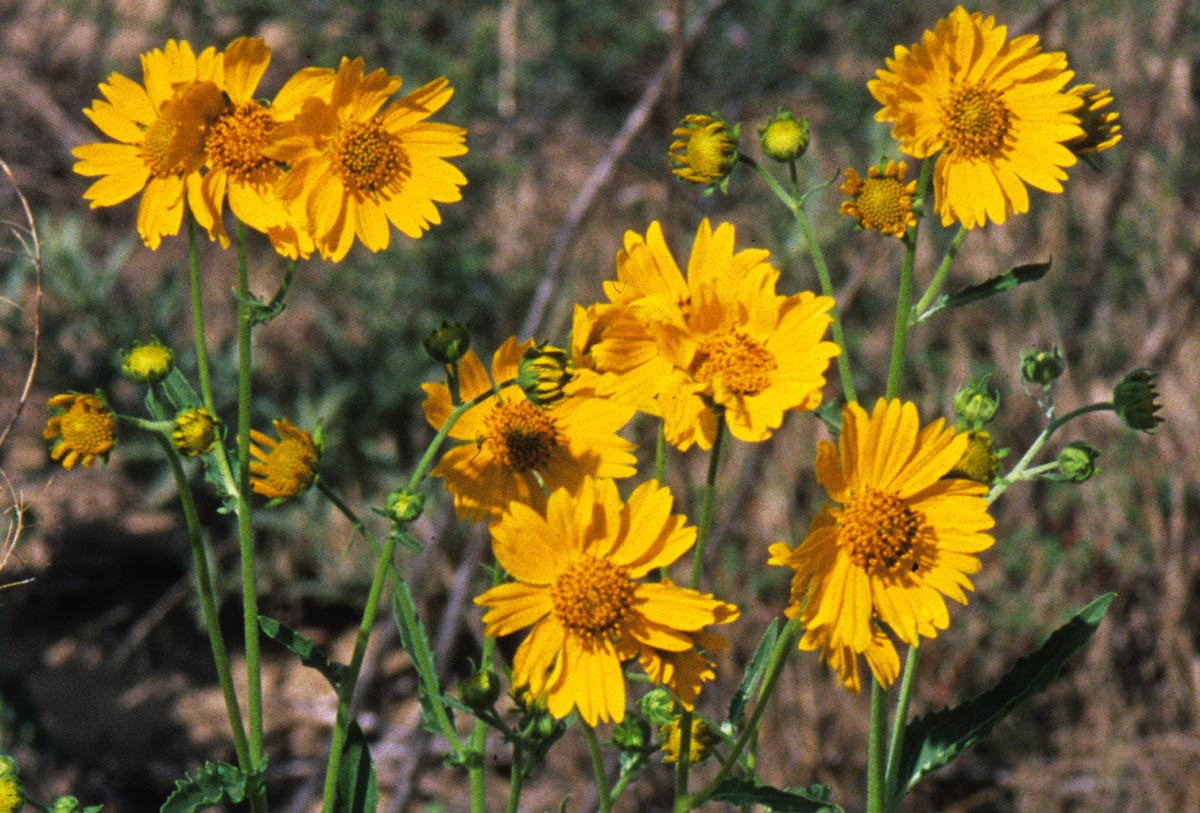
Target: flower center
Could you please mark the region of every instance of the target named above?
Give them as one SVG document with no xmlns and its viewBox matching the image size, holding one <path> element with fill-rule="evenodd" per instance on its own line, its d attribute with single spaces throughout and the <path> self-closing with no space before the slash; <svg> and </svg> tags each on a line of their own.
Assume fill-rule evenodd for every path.
<svg viewBox="0 0 1200 813">
<path fill-rule="evenodd" d="M 394 188 L 410 174 L 409 160 L 398 138 L 384 130 L 379 116 L 365 122 L 351 122 L 342 133 L 335 147 L 334 163 L 347 187 L 354 193 L 374 194 L 385 188 Z"/>
<path fill-rule="evenodd" d="M 64 443 L 71 449 L 83 456 L 91 455 L 100 456 L 109 451 L 114 443 L 114 423 L 111 413 L 95 398 L 80 398 L 63 414 L 61 422 L 61 435 Z"/>
<path fill-rule="evenodd" d="M 697 381 L 712 387 L 719 377 L 727 389 L 736 395 L 743 396 L 755 395 L 767 389 L 771 382 L 771 373 L 778 367 L 772 353 L 756 341 L 733 330 L 726 330 L 706 337 L 701 343 L 689 368 L 689 374 Z"/>
<path fill-rule="evenodd" d="M 991 156 L 1002 150 L 1011 126 L 1011 114 L 1000 93 L 994 90 L 977 86 L 963 86 L 955 89 L 943 114 L 944 139 L 950 152 L 957 157 L 971 159 Z"/>
<path fill-rule="evenodd" d="M 493 443 L 492 449 L 495 456 L 503 466 L 514 472 L 523 473 L 544 467 L 549 461 L 551 454 L 562 439 L 555 421 L 549 412 L 527 401 L 498 403 L 485 420 L 486 439 Z"/>
<path fill-rule="evenodd" d="M 595 557 L 587 557 L 571 563 L 555 581 L 550 591 L 556 617 L 568 630 L 587 637 L 597 637 L 613 631 L 622 620 L 632 604 L 635 587 L 625 568 Z"/>
<path fill-rule="evenodd" d="M 912 210 L 912 197 L 906 190 L 906 185 L 893 177 L 882 176 L 865 179 L 856 201 L 863 225 L 869 228 L 875 228 L 886 233 L 896 230 L 903 232 L 907 224 L 908 216 Z"/>
<path fill-rule="evenodd" d="M 263 154 L 263 149 L 269 142 L 269 133 L 275 122 L 269 112 L 258 102 L 246 102 L 227 109 L 210 127 L 205 140 L 205 149 L 212 168 L 225 170 L 235 182 L 246 184 L 258 184 L 270 181 L 275 173 L 277 165 Z"/>
<path fill-rule="evenodd" d="M 925 518 L 907 506 L 898 496 L 867 486 L 853 494 L 843 507 L 835 511 L 841 542 L 848 550 L 854 564 L 873 575 L 901 575 L 917 569 L 917 544 Z"/>
</svg>

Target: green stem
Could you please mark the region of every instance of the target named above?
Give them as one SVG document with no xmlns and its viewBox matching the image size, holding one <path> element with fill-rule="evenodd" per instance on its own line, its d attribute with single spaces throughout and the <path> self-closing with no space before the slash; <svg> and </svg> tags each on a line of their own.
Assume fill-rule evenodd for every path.
<svg viewBox="0 0 1200 813">
<path fill-rule="evenodd" d="M 1013 482 L 1019 481 L 1033 460 L 1054 433 L 1069 422 L 1087 413 L 1103 411 L 1115 411 L 1115 405 L 1111 402 L 1101 402 L 1080 407 L 1059 418 L 1055 418 L 1053 404 L 1047 410 L 1047 417 L 1051 420 L 1046 428 L 1042 431 L 1017 464 L 999 481 L 989 491 L 987 500 L 988 506 L 1005 492 Z"/>
<path fill-rule="evenodd" d="M 885 775 L 886 803 L 890 809 L 897 798 L 898 786 L 898 768 L 904 742 L 909 711 L 920 659 L 920 647 L 910 646 L 907 654 L 893 726 L 891 740 L 887 756 L 887 765 Z"/>
<path fill-rule="evenodd" d="M 969 231 L 964 227 L 960 227 L 949 245 L 941 262 L 927 289 L 912 311 L 912 315 L 917 318 L 926 311 L 940 292 L 950 269 Z"/>
<path fill-rule="evenodd" d="M 189 255 L 189 271 L 193 324 L 193 334 L 197 368 L 202 397 L 205 408 L 213 415 L 217 414 L 211 385 L 210 368 L 206 345 L 206 336 L 199 254 L 196 237 L 194 220 L 189 214 L 186 218 Z"/>
<path fill-rule="evenodd" d="M 700 575 L 702 569 L 705 551 L 709 538 L 715 501 L 716 481 L 723 440 L 727 430 L 724 416 L 722 412 L 717 417 L 716 433 L 710 455 L 705 487 L 702 500 L 700 517 L 689 585 L 694 590 L 698 588 Z"/>
<path fill-rule="evenodd" d="M 888 373 L 886 396 L 888 400 L 898 397 L 902 383 L 909 325 L 910 304 L 912 288 L 916 247 L 916 232 L 915 227 L 905 239 L 905 253 L 902 266 L 898 292 L 893 338 Z"/>
<path fill-rule="evenodd" d="M 591 757 L 599 799 L 600 813 L 611 813 L 612 805 L 610 790 L 599 743 L 593 728 L 586 723 L 581 723 L 581 728 Z"/>
<path fill-rule="evenodd" d="M 885 771 L 885 743 L 887 720 L 887 710 L 886 691 L 877 680 L 873 679 L 872 686 L 870 724 L 868 747 L 868 776 L 867 813 L 886 813 L 886 801 L 884 797 Z"/>
<path fill-rule="evenodd" d="M 656 438 L 654 472 L 654 476 L 656 483 L 663 484 L 665 476 L 666 454 L 665 421 L 659 420 Z"/>
<path fill-rule="evenodd" d="M 486 789 L 487 777 L 486 752 L 488 725 L 484 720 L 477 718 L 469 739 L 467 756 L 468 778 L 471 791 L 472 813 L 486 813 Z M 480 669 L 490 669 L 494 664 L 496 641 L 495 636 L 485 636 L 480 662 Z M 493 569 L 492 587 L 499 584 L 506 578 L 502 569 L 498 566 Z"/>
<path fill-rule="evenodd" d="M 691 743 L 693 712 L 685 709 L 678 717 L 679 735 L 679 744 L 674 772 L 675 782 L 675 792 L 674 813 L 685 813 L 693 808 L 693 801 L 688 792 L 690 765 Z"/>
<path fill-rule="evenodd" d="M 510 782 L 509 793 L 506 808 L 506 813 L 519 813 L 519 802 L 523 783 L 524 771 L 521 764 L 524 756 L 521 738 L 515 738 L 512 744 L 512 769 L 510 773 Z"/>
<path fill-rule="evenodd" d="M 741 158 L 756 169 L 759 175 L 776 196 L 791 212 L 803 232 L 815 265 L 822 292 L 826 296 L 834 299 L 834 290 L 828 268 L 812 227 L 803 210 L 801 203 L 786 190 L 771 173 L 749 158 Z M 852 378 L 844 333 L 839 310 L 835 304 L 830 312 L 832 319 L 832 334 L 834 341 L 841 350 L 837 358 L 839 373 L 844 396 L 847 402 L 856 402 L 857 398 Z"/>
</svg>

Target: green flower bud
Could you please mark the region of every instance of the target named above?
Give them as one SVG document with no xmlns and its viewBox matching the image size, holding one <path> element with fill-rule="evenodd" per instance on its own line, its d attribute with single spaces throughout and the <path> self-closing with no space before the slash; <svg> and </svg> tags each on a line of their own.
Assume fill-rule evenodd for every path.
<svg viewBox="0 0 1200 813">
<path fill-rule="evenodd" d="M 465 705 L 476 711 L 483 711 L 491 708 L 499 698 L 501 689 L 499 676 L 491 670 L 479 670 L 460 684 L 459 689 L 460 698 Z"/>
<path fill-rule="evenodd" d="M 0 813 L 16 813 L 24 806 L 25 798 L 23 785 L 18 775 L 15 762 L 9 756 L 0 756 Z"/>
<path fill-rule="evenodd" d="M 406 524 L 415 521 L 423 512 L 424 495 L 417 491 L 402 488 L 393 491 L 387 496 L 385 505 L 387 516 L 394 522 L 398 524 Z"/>
<path fill-rule="evenodd" d="M 517 383 L 532 403 L 544 407 L 553 405 L 564 397 L 564 388 L 574 377 L 569 351 L 544 343 L 529 347 L 524 353 L 518 367 Z"/>
<path fill-rule="evenodd" d="M 1125 424 L 1131 428 L 1149 433 L 1164 420 L 1155 413 L 1161 408 L 1161 404 L 1157 402 L 1158 394 L 1155 388 L 1156 374 L 1149 369 L 1139 368 L 1126 375 L 1114 388 L 1113 404 L 1118 415 Z"/>
<path fill-rule="evenodd" d="M 655 687 L 645 694 L 639 701 L 639 706 L 643 717 L 652 725 L 657 727 L 668 724 L 675 718 L 674 705 L 674 699 L 669 690 L 664 687 Z"/>
<path fill-rule="evenodd" d="M 1065 362 L 1059 348 L 1055 345 L 1050 351 L 1030 351 L 1023 356 L 1021 362 L 1021 373 L 1024 379 L 1030 383 L 1046 386 L 1061 376 L 1065 369 Z"/>
<path fill-rule="evenodd" d="M 622 751 L 637 752 L 645 750 L 650 743 L 651 729 L 647 721 L 637 716 L 627 716 L 622 722 L 615 726 L 612 733 L 613 741 Z"/>
<path fill-rule="evenodd" d="M 772 119 L 758 130 L 760 144 L 765 154 L 773 160 L 783 163 L 794 161 L 806 152 L 810 137 L 809 121 L 805 118 L 798 118 L 781 107 Z"/>
<path fill-rule="evenodd" d="M 971 382 L 956 391 L 953 404 L 959 428 L 974 431 L 993 420 L 998 410 L 1000 401 L 999 393 L 988 385 L 986 377 Z"/>
<path fill-rule="evenodd" d="M 122 371 L 130 379 L 139 383 L 152 385 L 160 382 L 170 373 L 174 366 L 174 352 L 164 345 L 156 338 L 151 338 L 148 342 L 135 344 L 129 351 L 123 354 Z"/>
<path fill-rule="evenodd" d="M 1070 482 L 1081 483 L 1091 478 L 1098 471 L 1096 460 L 1101 456 L 1102 452 L 1081 441 L 1077 441 L 1070 444 L 1061 451 L 1057 459 L 1058 465 L 1063 479 Z"/>
<path fill-rule="evenodd" d="M 533 735 L 538 738 L 543 740 L 552 738 L 559 733 L 559 722 L 547 712 L 538 716 L 530 730 Z"/>
<path fill-rule="evenodd" d="M 51 807 L 52 813 L 77 813 L 81 808 L 79 800 L 75 796 L 65 795 L 57 798 Z"/>
<path fill-rule="evenodd" d="M 434 331 L 423 340 L 423 345 L 428 354 L 437 361 L 443 364 L 454 364 L 464 357 L 470 346 L 470 335 L 466 327 L 460 324 L 454 324 L 443 321 L 441 327 Z"/>
</svg>

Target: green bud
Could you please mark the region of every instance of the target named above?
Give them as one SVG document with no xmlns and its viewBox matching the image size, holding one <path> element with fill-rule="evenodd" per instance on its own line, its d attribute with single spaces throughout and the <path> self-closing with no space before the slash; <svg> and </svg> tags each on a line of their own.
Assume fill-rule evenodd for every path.
<svg viewBox="0 0 1200 813">
<path fill-rule="evenodd" d="M 650 745 L 651 728 L 648 722 L 640 717 L 631 715 L 626 717 L 623 721 L 614 727 L 612 734 L 613 740 L 617 747 L 624 751 L 637 752 L 644 750 Z"/>
<path fill-rule="evenodd" d="M 429 355 L 437 361 L 443 364 L 451 364 L 456 363 L 464 357 L 470 346 L 470 335 L 466 327 L 460 324 L 454 324 L 443 321 L 441 327 L 429 334 L 423 341 L 423 345 Z"/>
<path fill-rule="evenodd" d="M 987 378 L 983 377 L 967 384 L 957 390 L 955 394 L 953 404 L 959 428 L 974 431 L 993 420 L 998 410 L 1000 401 L 999 393 L 987 384 Z"/>
<path fill-rule="evenodd" d="M 1162 405 L 1157 402 L 1158 394 L 1155 388 L 1156 373 L 1146 368 L 1139 368 L 1126 375 L 1114 388 L 1113 403 L 1116 411 L 1121 420 L 1131 428 L 1149 433 L 1164 420 L 1156 414 Z"/>
<path fill-rule="evenodd" d="M 758 130 L 760 144 L 765 154 L 773 160 L 784 163 L 796 160 L 806 152 L 810 137 L 809 121 L 805 118 L 798 118 L 781 107 L 772 119 Z"/>
<path fill-rule="evenodd" d="M 674 700 L 669 690 L 663 687 L 654 687 L 638 701 L 643 717 L 653 726 L 659 727 L 670 723 L 675 719 Z"/>
<path fill-rule="evenodd" d="M 1070 444 L 1060 452 L 1057 461 L 1063 479 L 1070 482 L 1081 483 L 1091 478 L 1098 470 L 1095 462 L 1103 453 L 1081 441 L 1077 441 Z"/>
<path fill-rule="evenodd" d="M 387 516 L 394 522 L 398 524 L 406 524 L 414 521 L 422 514 L 424 499 L 423 495 L 418 491 L 403 488 L 392 491 L 387 497 L 385 505 Z"/>
<path fill-rule="evenodd" d="M 559 725 L 558 721 L 548 713 L 542 713 L 536 719 L 530 729 L 530 733 L 537 738 L 542 739 L 549 739 L 553 737 L 558 733 Z"/>
<path fill-rule="evenodd" d="M 174 366 L 174 352 L 164 345 L 155 337 L 144 343 L 137 343 L 128 351 L 123 354 L 122 363 L 122 371 L 129 378 L 138 383 L 153 385 L 160 382 L 170 373 Z"/>
<path fill-rule="evenodd" d="M 1030 383 L 1046 386 L 1061 376 L 1065 369 L 1065 362 L 1059 348 L 1055 346 L 1049 351 L 1030 351 L 1023 356 L 1021 362 L 1021 373 L 1023 378 Z"/>
<path fill-rule="evenodd" d="M 75 796 L 65 795 L 57 798 L 51 807 L 52 813 L 77 813 L 80 809 L 80 802 Z"/>
<path fill-rule="evenodd" d="M 524 352 L 518 368 L 517 383 L 532 403 L 544 407 L 553 405 L 564 397 L 564 388 L 574 377 L 572 361 L 568 351 L 545 343 L 540 343 L 530 347 Z"/>
<path fill-rule="evenodd" d="M 460 698 L 465 705 L 476 711 L 482 711 L 491 708 L 500 696 L 500 678 L 496 673 L 490 670 L 479 670 L 464 681 L 460 683 L 459 690 Z"/>
</svg>

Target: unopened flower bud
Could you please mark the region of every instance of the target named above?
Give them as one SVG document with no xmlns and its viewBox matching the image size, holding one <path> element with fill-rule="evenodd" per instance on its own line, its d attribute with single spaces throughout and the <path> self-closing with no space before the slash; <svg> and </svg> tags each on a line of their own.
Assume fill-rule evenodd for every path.
<svg viewBox="0 0 1200 813">
<path fill-rule="evenodd" d="M 444 364 L 455 364 L 465 356 L 470 346 L 470 335 L 466 327 L 460 324 L 443 321 L 441 327 L 429 334 L 423 341 L 423 345 L 428 354 L 438 362 Z"/>
<path fill-rule="evenodd" d="M 164 345 L 156 338 L 152 338 L 148 342 L 136 344 L 122 356 L 122 370 L 125 375 L 135 382 L 152 385 L 160 382 L 170 373 L 174 366 L 174 352 Z"/>
<path fill-rule="evenodd" d="M 1125 424 L 1131 428 L 1149 433 L 1164 420 L 1156 414 L 1161 407 L 1157 400 L 1158 394 L 1155 388 L 1156 374 L 1149 369 L 1139 368 L 1126 375 L 1114 388 L 1113 404 L 1118 415 Z"/>
<path fill-rule="evenodd" d="M 490 670 L 479 670 L 459 685 L 460 698 L 465 705 L 476 711 L 483 711 L 491 708 L 500 696 L 500 678 L 496 673 Z"/>
<path fill-rule="evenodd" d="M 80 801 L 74 796 L 68 795 L 64 795 L 57 798 L 52 805 L 50 809 L 52 813 L 78 813 L 81 808 Z"/>
<path fill-rule="evenodd" d="M 639 701 L 639 706 L 643 717 L 652 725 L 657 727 L 668 724 L 675 718 L 674 707 L 674 700 L 669 690 L 663 687 L 655 687 L 645 694 Z"/>
<path fill-rule="evenodd" d="M 993 420 L 998 410 L 1000 401 L 999 394 L 988 385 L 986 378 L 980 378 L 958 389 L 955 394 L 953 404 L 959 428 L 974 431 Z"/>
<path fill-rule="evenodd" d="M 637 752 L 645 750 L 650 743 L 651 729 L 649 723 L 641 717 L 635 716 L 627 716 L 623 721 L 614 727 L 612 734 L 613 741 L 620 750 L 631 752 Z"/>
<path fill-rule="evenodd" d="M 1080 483 L 1087 481 L 1099 470 L 1095 463 L 1102 453 L 1098 450 L 1081 441 L 1076 441 L 1065 447 L 1058 456 L 1057 461 L 1063 479 L 1071 482 Z"/>
<path fill-rule="evenodd" d="M 773 118 L 763 127 L 758 130 L 760 144 L 765 154 L 773 160 L 784 163 L 796 160 L 806 152 L 810 140 L 809 121 L 805 118 L 797 118 L 790 112 L 780 108 Z"/>
<path fill-rule="evenodd" d="M 574 377 L 570 354 L 562 349 L 543 342 L 530 347 L 525 351 L 519 364 L 516 382 L 532 403 L 544 407 L 553 405 L 564 397 L 564 388 Z"/>
<path fill-rule="evenodd" d="M 688 181 L 704 184 L 719 184 L 727 178 L 737 161 L 738 128 L 731 130 L 719 115 L 687 115 L 673 133 L 675 139 L 670 145 L 668 158 L 673 165 L 672 173 Z"/>
<path fill-rule="evenodd" d="M 193 457 L 205 454 L 214 447 L 217 437 L 217 418 L 204 408 L 194 408 L 184 411 L 176 416 L 172 440 L 175 447 L 184 456 Z"/>
<path fill-rule="evenodd" d="M 385 506 L 387 515 L 394 523 L 405 524 L 413 522 L 420 516 L 423 510 L 424 496 L 420 492 L 404 488 L 394 490 L 387 495 Z"/>
<path fill-rule="evenodd" d="M 1046 386 L 1061 376 L 1065 369 L 1065 361 L 1058 346 L 1054 346 L 1050 351 L 1030 351 L 1023 356 L 1021 362 L 1021 373 L 1024 379 L 1030 383 Z"/>
</svg>

